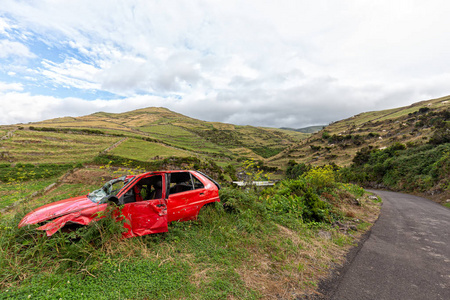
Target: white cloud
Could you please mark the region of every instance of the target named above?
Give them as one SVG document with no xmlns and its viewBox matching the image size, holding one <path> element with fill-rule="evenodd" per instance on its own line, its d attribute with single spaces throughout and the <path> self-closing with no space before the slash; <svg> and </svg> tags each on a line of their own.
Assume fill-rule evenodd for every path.
<svg viewBox="0 0 450 300">
<path fill-rule="evenodd" d="M 158 103 L 155 99 L 150 96 L 140 97 L 127 100 L 98 100 L 90 101 L 74 97 L 64 98 L 59 98 L 51 96 L 34 96 L 27 93 L 8 92 L 0 94 L 0 98 L 2 103 L 2 110 L 8 111 L 8 114 L 0 114 L 0 124 L 8 124 L 25 123 L 44 120 L 64 116 L 79 116 L 100 111 L 115 112 L 123 112 L 125 106 L 127 110 L 132 110 L 138 108 L 146 107 Z"/>
<path fill-rule="evenodd" d="M 88 114 L 95 108 L 128 110 L 132 107 L 159 105 L 202 119 L 257 125 L 298 127 L 310 124 L 326 123 L 364 111 L 382 109 L 449 94 L 450 40 L 445 38 L 450 27 L 450 2 L 441 0 L 396 2 L 381 0 L 308 1 L 304 0 L 256 1 L 133 1 L 49 1 L 27 2 L 4 0 L 0 10 L 15 22 L 0 18 L 0 33 L 6 37 L 0 43 L 0 59 L 16 56 L 38 58 L 41 64 L 30 66 L 28 71 L 10 68 L 6 72 L 38 85 L 41 77 L 57 87 L 109 92 L 129 99 L 109 101 L 59 98 L 57 94 L 50 98 L 27 94 L 27 85 L 24 81 L 22 97 L 43 102 L 42 109 L 37 108 L 35 119 L 71 113 L 54 103 L 71 103 L 74 114 Z M 30 38 L 41 41 L 56 53 L 54 57 L 43 55 L 29 43 Z M 12 119 L 25 121 L 28 116 L 18 114 Z"/>
<path fill-rule="evenodd" d="M 7 20 L 8 19 L 0 17 L 0 34 L 4 35 L 9 36 L 8 32 L 11 28 L 11 26 Z"/>
<path fill-rule="evenodd" d="M 95 82 L 94 78 L 99 71 L 100 70 L 89 64 L 86 64 L 74 58 L 68 58 L 63 62 L 59 64 L 54 63 L 48 60 L 43 60 L 42 63 L 43 69 L 39 72 L 45 76 L 53 82 L 60 85 L 67 87 L 74 87 L 80 89 L 86 89 L 91 90 L 100 88 L 99 84 Z"/>
<path fill-rule="evenodd" d="M 20 83 L 8 83 L 0 82 L 0 96 L 2 92 L 11 91 L 22 91 L 23 89 L 23 85 Z"/>
<path fill-rule="evenodd" d="M 23 45 L 22 43 L 10 41 L 8 40 L 0 40 L 0 58 L 17 57 L 32 58 L 36 56 L 32 53 L 31 53 L 27 46 Z"/>
<path fill-rule="evenodd" d="M 366 111 L 404 106 L 417 101 L 433 98 L 433 93 L 450 80 L 450 76 L 431 78 L 425 82 L 421 82 L 421 88 L 410 88 L 419 85 L 415 82 L 394 85 L 389 88 L 381 86 L 372 86 L 358 87 L 342 85 L 339 81 L 328 77 L 305 80 L 302 85 L 276 90 L 267 90 L 256 85 L 250 88 L 231 90 L 225 90 L 215 93 L 196 92 L 184 96 L 182 100 L 175 96 L 134 95 L 125 99 L 105 100 L 95 100 L 91 101 L 73 97 L 63 98 L 48 96 L 34 96 L 27 93 L 14 92 L 14 90 L 20 91 L 20 85 L 15 90 L 12 85 L 0 94 L 1 108 L 9 114 L 0 114 L 0 124 L 26 123 L 32 121 L 37 121 L 64 116 L 78 116 L 90 114 L 99 111 L 113 112 L 117 113 L 147 107 L 165 107 L 188 116 L 208 121 L 217 121 L 243 125 L 299 128 L 310 125 L 324 125 Z"/>
</svg>

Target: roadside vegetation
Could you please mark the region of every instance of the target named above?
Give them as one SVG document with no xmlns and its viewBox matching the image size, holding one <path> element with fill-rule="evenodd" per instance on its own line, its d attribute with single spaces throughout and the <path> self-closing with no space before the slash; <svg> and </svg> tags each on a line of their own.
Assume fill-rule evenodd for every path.
<svg viewBox="0 0 450 300">
<path fill-rule="evenodd" d="M 312 168 L 297 178 L 283 180 L 273 187 L 266 189 L 224 187 L 220 192 L 222 203 L 203 209 L 198 221 L 170 223 L 168 233 L 152 235 L 125 240 L 121 239 L 122 224 L 107 218 L 74 232 L 56 234 L 49 239 L 32 228 L 17 228 L 18 221 L 33 207 L 86 191 L 81 189 L 91 188 L 110 177 L 132 172 L 142 172 L 142 169 L 131 171 L 127 165 L 122 170 L 109 164 L 93 168 L 81 168 L 74 172 L 56 187 L 24 204 L 4 213 L 0 220 L 0 299 L 112 299 L 162 299 L 221 299 L 236 298 L 255 299 L 272 297 L 293 298 L 313 290 L 317 287 L 319 279 L 327 275 L 331 267 L 340 263 L 345 250 L 354 244 L 356 237 L 369 227 L 377 216 L 378 204 L 368 199 L 360 187 L 338 182 L 336 173 L 332 167 Z"/>
<path fill-rule="evenodd" d="M 450 143 L 445 143 L 438 145 L 430 144 L 409 147 L 400 143 L 396 143 L 384 150 L 364 148 L 356 154 L 351 166 L 341 169 L 341 175 L 344 180 L 365 186 L 387 188 L 398 191 L 425 193 L 429 196 L 435 195 L 438 196 L 442 194 L 441 200 L 446 200 L 450 194 Z M 444 205 L 450 205 L 447 201 Z"/>
</svg>

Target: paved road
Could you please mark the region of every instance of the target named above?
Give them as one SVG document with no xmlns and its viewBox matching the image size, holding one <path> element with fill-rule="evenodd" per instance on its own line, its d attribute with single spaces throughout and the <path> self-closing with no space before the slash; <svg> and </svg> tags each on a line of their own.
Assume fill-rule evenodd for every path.
<svg viewBox="0 0 450 300">
<path fill-rule="evenodd" d="M 339 279 L 339 284 L 332 294 L 330 299 L 350 299 L 354 300 L 375 299 L 418 299 L 422 300 L 443 299 L 450 300 L 450 210 L 431 201 L 423 198 L 398 193 L 379 191 L 373 191 L 383 198 L 383 205 L 379 219 L 373 227 L 371 234 L 351 263 L 347 270 Z"/>
</svg>

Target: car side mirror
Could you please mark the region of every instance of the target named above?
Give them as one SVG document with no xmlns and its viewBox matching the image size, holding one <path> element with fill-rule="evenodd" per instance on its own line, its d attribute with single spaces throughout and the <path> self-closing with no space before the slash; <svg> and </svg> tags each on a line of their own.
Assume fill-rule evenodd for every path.
<svg viewBox="0 0 450 300">
<path fill-rule="evenodd" d="M 119 201 L 118 197 L 114 195 L 110 195 L 109 197 L 108 195 L 107 202 L 111 202 L 117 205 L 119 205 Z"/>
</svg>

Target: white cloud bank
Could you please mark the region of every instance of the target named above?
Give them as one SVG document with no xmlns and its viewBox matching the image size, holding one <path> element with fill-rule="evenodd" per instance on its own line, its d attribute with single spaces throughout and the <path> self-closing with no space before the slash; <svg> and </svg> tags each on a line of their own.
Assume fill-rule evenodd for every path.
<svg viewBox="0 0 450 300">
<path fill-rule="evenodd" d="M 0 9 L 0 51 L 0 72 L 13 75 L 10 82 L 0 77 L 1 124 L 35 121 L 65 115 L 77 116 L 99 111 L 120 112 L 148 106 L 162 106 L 199 119 L 263 126 L 294 127 L 328 123 L 364 111 L 390 108 L 449 94 L 450 39 L 446 39 L 450 26 L 450 1 L 304 1 L 300 0 L 262 1 L 71 1 L 45 1 L 29 2 L 4 0 Z M 58 94 L 57 88 L 67 88 L 76 91 L 98 91 L 112 93 L 117 100 L 90 100 Z M 30 86 L 55 87 L 55 94 L 44 96 L 29 90 Z M 31 41 L 44 43 L 50 54 L 45 55 Z M 13 65 L 8 61 L 13 56 L 27 58 Z M 24 114 L 24 106 L 32 112 Z"/>
</svg>

